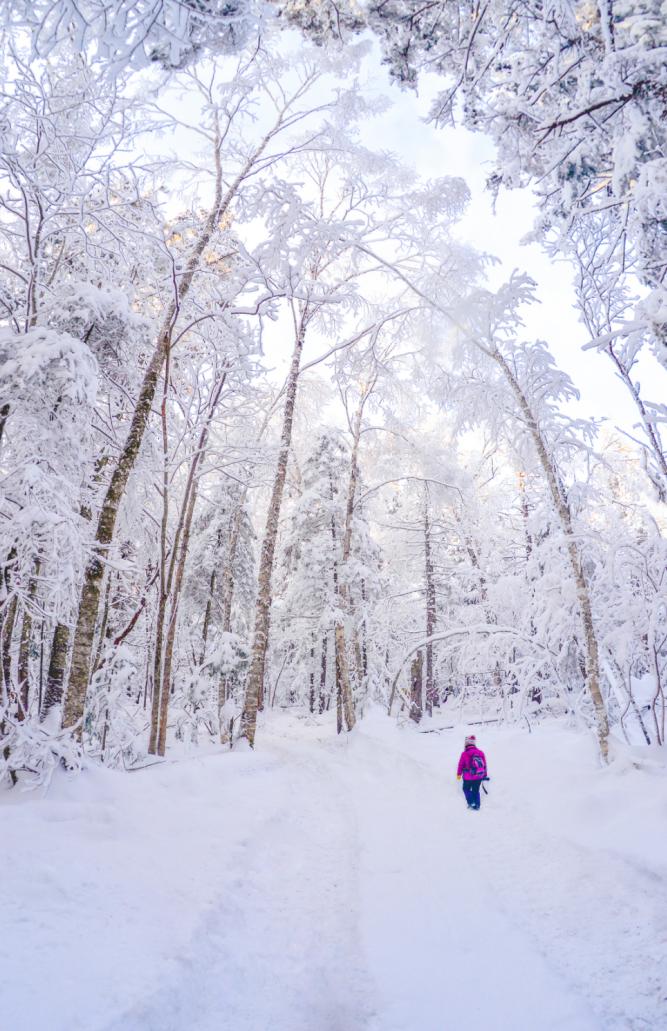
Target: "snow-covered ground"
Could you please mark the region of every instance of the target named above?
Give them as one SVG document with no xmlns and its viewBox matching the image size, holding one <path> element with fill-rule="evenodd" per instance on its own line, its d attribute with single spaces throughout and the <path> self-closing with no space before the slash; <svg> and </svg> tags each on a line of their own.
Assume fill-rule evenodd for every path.
<svg viewBox="0 0 667 1031">
<path fill-rule="evenodd" d="M 667 776 L 659 760 L 639 771 L 625 757 L 602 772 L 589 737 L 559 728 L 516 731 L 478 728 L 479 743 L 487 752 L 492 780 L 480 813 L 468 812 L 454 775 L 464 729 L 425 734 L 373 712 L 349 738 L 335 739 L 331 724 L 281 715 L 262 726 L 256 753 L 225 751 L 122 774 L 96 769 L 78 777 L 57 776 L 45 797 L 9 792 L 0 797 L 3 875 L 0 881 L 0 1030 L 5 1031 L 451 1031 L 463 1025 L 493 1031 L 656 1031 L 667 1027 Z"/>
</svg>

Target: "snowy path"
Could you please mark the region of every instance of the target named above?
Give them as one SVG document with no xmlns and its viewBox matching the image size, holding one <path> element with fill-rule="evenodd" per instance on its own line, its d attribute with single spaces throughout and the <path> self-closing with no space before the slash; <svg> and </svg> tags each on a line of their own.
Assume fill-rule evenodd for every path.
<svg viewBox="0 0 667 1031">
<path fill-rule="evenodd" d="M 599 775 L 586 755 L 563 766 L 563 753 L 582 744 L 575 736 L 497 734 L 489 743 L 493 793 L 480 814 L 467 812 L 451 772 L 460 735 L 421 735 L 373 717 L 349 740 L 333 740 L 330 729 L 283 718 L 264 730 L 258 754 L 234 753 L 156 767 L 128 777 L 98 772 L 77 781 L 60 780 L 44 800 L 7 797 L 1 815 L 13 856 L 1 912 L 9 918 L 1 945 L 0 1031 L 448 1031 L 478 1023 L 490 1031 L 654 1031 L 667 1028 L 667 919 L 664 832 L 656 818 L 667 815 L 666 779 L 639 773 Z"/>
<path fill-rule="evenodd" d="M 366 842 L 360 873 L 364 886 L 364 920 L 368 955 L 379 991 L 380 1015 L 374 1027 L 379 1031 L 437 1031 L 476 1023 L 502 1031 L 534 1027 L 534 1014 L 541 1013 L 541 1031 L 588 1031 L 597 1026 L 570 988 L 550 973 L 547 965 L 526 936 L 520 934 L 493 904 L 490 888 L 493 862 L 478 815 L 467 810 L 459 797 L 443 796 L 442 783 L 432 778 L 424 766 L 375 744 L 371 775 L 363 786 L 361 805 Z"/>
</svg>

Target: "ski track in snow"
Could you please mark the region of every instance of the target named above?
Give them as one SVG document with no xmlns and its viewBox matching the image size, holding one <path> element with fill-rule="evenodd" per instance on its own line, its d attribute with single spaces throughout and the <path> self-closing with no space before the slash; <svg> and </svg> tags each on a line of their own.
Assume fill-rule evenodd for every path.
<svg viewBox="0 0 667 1031">
<path fill-rule="evenodd" d="M 178 969 L 159 985 L 153 995 L 108 1025 L 105 1031 L 232 1031 L 314 1031 L 350 1031 L 367 1026 L 364 982 L 349 975 L 358 963 L 354 874 L 356 841 L 350 838 L 341 801 L 328 793 L 317 761 L 301 762 L 285 749 L 269 746 L 267 750 L 284 762 L 272 785 L 271 804 L 277 791 L 283 798 L 283 808 L 263 813 L 250 836 L 239 845 L 228 866 L 238 873 L 226 884 L 232 899 L 213 907 L 197 930 L 187 951 L 178 958 Z M 245 804 L 256 804 L 259 800 L 251 795 Z"/>
<path fill-rule="evenodd" d="M 2 811 L 14 857 L 1 900 L 9 931 L 0 943 L 0 1031 L 452 1031 L 474 1023 L 493 1031 L 655 1031 L 667 1028 L 667 918 L 663 855 L 657 866 L 633 851 L 598 845 L 597 820 L 606 819 L 615 784 L 590 779 L 588 796 L 581 788 L 581 766 L 568 778 L 547 748 L 535 777 L 542 740 L 515 736 L 517 749 L 498 732 L 490 748 L 491 794 L 478 814 L 467 811 L 452 770 L 460 735 L 423 736 L 373 716 L 349 738 L 332 739 L 331 728 L 284 716 L 263 727 L 258 753 L 215 754 L 190 763 L 165 764 L 129 777 L 104 773 L 56 784 L 47 799 L 9 797 Z"/>
</svg>

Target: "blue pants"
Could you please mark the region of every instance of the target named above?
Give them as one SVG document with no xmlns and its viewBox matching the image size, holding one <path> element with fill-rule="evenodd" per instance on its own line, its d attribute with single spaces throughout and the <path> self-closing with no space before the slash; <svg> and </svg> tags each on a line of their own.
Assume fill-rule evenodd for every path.
<svg viewBox="0 0 667 1031">
<path fill-rule="evenodd" d="M 463 780 L 463 791 L 469 807 L 475 809 L 479 809 L 481 801 L 480 797 L 481 781 L 479 780 Z"/>
</svg>

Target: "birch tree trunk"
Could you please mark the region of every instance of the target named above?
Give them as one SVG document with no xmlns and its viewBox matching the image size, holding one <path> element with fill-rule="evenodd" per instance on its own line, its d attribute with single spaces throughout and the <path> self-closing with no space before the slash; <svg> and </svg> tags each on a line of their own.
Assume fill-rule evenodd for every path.
<svg viewBox="0 0 667 1031">
<path fill-rule="evenodd" d="M 165 643 L 165 655 L 160 688 L 160 718 L 157 751 L 160 756 L 165 755 L 168 720 L 168 709 L 171 686 L 171 678 L 174 647 L 180 598 L 186 564 L 193 517 L 197 495 L 197 487 L 195 482 L 190 493 L 183 531 L 181 537 L 179 553 L 170 598 L 170 614 Z"/>
<path fill-rule="evenodd" d="M 107 647 L 113 636 L 109 618 L 111 606 L 112 584 L 112 577 L 107 578 L 102 614 L 99 629 L 97 636 L 97 645 L 92 664 L 91 678 L 95 676 L 105 663 Z M 116 576 L 117 585 L 120 577 Z"/>
<path fill-rule="evenodd" d="M 232 532 L 230 537 L 225 567 L 222 591 L 222 616 L 223 632 L 231 633 L 232 619 L 232 613 L 235 585 L 234 567 L 235 565 L 241 531 L 241 527 L 243 515 L 243 507 L 245 503 L 245 491 L 235 512 L 232 525 Z"/>
<path fill-rule="evenodd" d="M 356 721 L 347 652 L 344 623 L 339 619 L 334 628 L 334 637 L 337 701 L 337 733 L 342 733 L 344 717 L 346 730 L 351 731 Z M 339 600 L 339 604 L 344 611 L 348 610 L 347 601 L 347 594 L 339 578 L 338 563 L 336 558 L 337 538 L 335 519 L 332 514 L 331 521 L 331 532 L 334 558 L 333 569 L 333 581 L 334 591 Z M 331 486 L 331 495 L 333 500 L 334 494 L 333 483 Z"/>
<path fill-rule="evenodd" d="M 30 676 L 29 661 L 32 632 L 32 616 L 26 607 L 22 618 L 17 670 L 17 677 L 18 687 L 17 698 L 18 704 L 17 715 L 18 721 L 22 721 L 27 717 L 30 697 Z"/>
<path fill-rule="evenodd" d="M 656 686 L 651 705 L 651 710 L 653 718 L 656 735 L 656 743 L 663 746 L 665 742 L 665 724 L 666 720 L 665 709 L 666 710 L 664 688 L 662 680 L 662 672 L 660 660 L 659 649 L 652 645 L 651 650 L 651 654 L 654 670 Z"/>
<path fill-rule="evenodd" d="M 336 661 L 339 683 L 340 696 L 346 731 L 351 731 L 356 723 L 351 684 L 344 629 L 343 625 L 339 623 L 335 628 L 335 639 Z"/>
<path fill-rule="evenodd" d="M 216 570 L 213 569 L 210 576 L 209 583 L 209 590 L 205 610 L 202 631 L 202 637 L 201 650 L 199 660 L 200 667 L 204 665 L 208 637 L 213 600 L 215 593 L 217 578 Z"/>
<path fill-rule="evenodd" d="M 309 710 L 312 715 L 314 713 L 315 705 L 315 668 L 314 664 L 315 660 L 315 638 L 313 634 L 311 638 L 311 643 L 309 653 L 310 664 L 309 665 Z"/>
<path fill-rule="evenodd" d="M 16 551 L 13 546 L 8 554 L 1 573 L 4 586 L 5 601 L 0 614 L 0 686 L 1 692 L 0 696 L 4 704 L 8 703 L 11 689 L 11 645 L 16 617 L 18 602 L 16 595 L 12 593 L 12 567 L 16 559 Z"/>
<path fill-rule="evenodd" d="M 435 632 L 436 620 L 436 598 L 432 552 L 431 528 L 429 514 L 429 501 L 428 488 L 425 486 L 424 499 L 424 562 L 426 613 L 426 638 L 430 639 Z M 433 663 L 433 645 L 430 641 L 426 646 L 425 695 L 427 713 L 432 717 L 433 711 L 433 706 L 439 703 L 435 685 Z"/>
<path fill-rule="evenodd" d="M 43 679 L 44 675 L 44 641 L 45 619 L 42 617 L 40 624 L 40 644 L 39 667 L 38 690 L 37 709 L 37 713 L 41 716 L 44 683 Z"/>
<path fill-rule="evenodd" d="M 411 688 L 410 698 L 411 702 L 410 711 L 410 718 L 416 723 L 420 723 L 423 713 L 423 654 L 420 650 L 411 664 L 410 678 Z"/>
<path fill-rule="evenodd" d="M 222 597 L 223 633 L 230 633 L 232 625 L 232 612 L 235 584 L 235 578 L 234 571 L 240 536 L 244 508 L 246 497 L 246 490 L 244 489 L 234 514 L 231 537 L 229 542 L 223 578 Z M 222 744 L 228 743 L 230 739 L 229 728 L 222 722 L 222 711 L 230 693 L 230 679 L 227 673 L 223 672 L 220 676 L 218 691 L 218 710 L 219 716 L 220 738 Z"/>
<path fill-rule="evenodd" d="M 70 639 L 70 629 L 66 624 L 58 623 L 55 629 L 50 653 L 49 666 L 47 671 L 46 686 L 40 715 L 42 720 L 46 718 L 51 709 L 62 704 L 66 665 Z"/>
<path fill-rule="evenodd" d="M 14 593 L 6 605 L 4 611 L 2 625 L 0 632 L 0 656 L 2 664 L 3 691 L 8 701 L 12 694 L 11 648 L 18 607 L 18 598 Z"/>
<path fill-rule="evenodd" d="M 37 593 L 37 578 L 39 574 L 41 562 L 38 558 L 33 576 L 28 586 L 27 601 L 23 615 L 19 647 L 17 672 L 18 690 L 18 710 L 17 715 L 19 720 L 24 720 L 28 713 L 30 697 L 30 651 L 32 636 L 32 616 L 29 608 Z"/>
<path fill-rule="evenodd" d="M 47 675 L 47 686 L 40 704 L 40 720 L 44 720 L 53 706 L 60 706 L 63 700 L 66 668 L 71 638 L 71 627 L 67 624 L 58 622 L 56 626 L 52 640 Z M 104 469 L 109 460 L 109 455 L 103 455 L 96 461 L 93 482 L 95 486 L 99 485 Z M 81 517 L 89 521 L 92 519 L 92 512 L 88 504 L 82 504 L 80 511 Z"/>
<path fill-rule="evenodd" d="M 536 419 L 518 381 L 504 357 L 497 350 L 488 353 L 500 368 L 508 383 L 530 433 L 565 540 L 569 563 L 575 586 L 583 631 L 585 650 L 585 679 L 594 710 L 597 734 L 601 756 L 605 763 L 608 759 L 609 724 L 607 712 L 601 690 L 600 677 L 599 649 L 593 621 L 591 600 L 573 527 L 570 507 L 556 467 L 548 452 Z"/>
<path fill-rule="evenodd" d="M 297 329 L 289 373 L 286 386 L 280 447 L 261 551 L 253 637 L 249 670 L 247 675 L 244 704 L 241 721 L 241 735 L 254 747 L 258 709 L 262 700 L 265 663 L 269 637 L 272 577 L 280 513 L 290 451 L 299 372 L 308 316 L 308 308 L 306 304 L 302 309 Z"/>
<path fill-rule="evenodd" d="M 364 608 L 364 613 L 361 624 L 361 660 L 362 674 L 364 681 L 368 674 L 368 637 L 366 619 L 366 603 L 367 599 L 366 584 L 365 580 L 361 580 L 361 592 L 362 604 Z"/>
<path fill-rule="evenodd" d="M 169 342 L 166 349 L 162 397 L 160 409 L 162 450 L 162 486 L 161 491 L 162 509 L 160 527 L 159 588 L 153 675 L 154 686 L 151 711 L 151 723 L 148 750 L 149 754 L 156 754 L 158 747 L 161 695 L 161 689 L 163 682 L 163 642 L 165 626 L 165 618 L 168 596 L 168 533 L 169 511 L 169 454 L 167 404 L 170 381 L 170 365 L 171 347 Z"/>
<path fill-rule="evenodd" d="M 157 754 L 160 720 L 160 711 L 161 689 L 163 681 L 162 671 L 163 657 L 163 646 L 165 614 L 167 599 L 165 586 L 161 583 L 158 601 L 158 608 L 156 620 L 156 631 L 153 660 L 153 666 L 150 733 L 149 737 L 148 754 Z M 161 557 L 161 565 L 162 571 L 161 580 L 163 580 L 165 559 Z"/>
<path fill-rule="evenodd" d="M 364 406 L 375 384 L 375 378 L 371 384 L 364 388 L 352 423 L 352 445 L 350 459 L 350 470 L 346 502 L 346 509 L 341 558 L 343 569 L 347 568 L 351 555 L 354 511 L 359 477 L 358 459 Z M 347 730 L 351 732 L 356 722 L 356 717 L 347 654 L 345 627 L 340 620 L 334 628 L 335 650 L 342 709 Z M 339 582 L 337 572 L 335 578 L 335 586 L 343 612 L 351 613 L 351 599 L 347 582 Z M 358 637 L 354 634 L 354 647 L 357 669 L 357 682 L 361 681 L 363 662 Z M 335 528 L 332 524 L 332 530 L 335 538 Z"/>
<path fill-rule="evenodd" d="M 325 711 L 327 699 L 326 696 L 327 671 L 328 663 L 328 638 L 326 635 L 322 638 L 321 649 L 320 673 L 318 714 L 321 714 Z"/>
<path fill-rule="evenodd" d="M 651 745 L 651 739 L 649 735 L 640 710 L 638 706 L 632 690 L 632 678 L 628 672 L 627 680 L 617 660 L 611 651 L 607 648 L 607 659 L 621 687 L 625 699 L 627 699 L 626 712 L 631 708 L 634 714 L 640 728 L 646 744 Z M 623 715 L 620 722 L 623 723 Z"/>
<path fill-rule="evenodd" d="M 235 568 L 248 493 L 247 485 L 240 493 L 232 522 L 232 527 L 222 580 L 222 628 L 224 633 L 232 633 L 232 614 L 235 589 Z M 219 714 L 231 693 L 232 686 L 228 673 L 222 673 L 219 680 L 218 699 Z M 269 426 L 273 412 L 273 405 L 266 412 L 256 439 L 256 446 L 260 445 Z M 230 729 L 220 720 L 221 743 L 225 744 L 230 741 Z"/>
<path fill-rule="evenodd" d="M 337 734 L 342 733 L 343 727 L 343 706 L 342 701 L 341 674 L 339 662 L 339 652 L 337 646 L 335 649 L 335 671 L 336 693 L 336 718 Z"/>
<path fill-rule="evenodd" d="M 4 403 L 0 408 L 0 445 L 1 447 L 4 435 L 4 431 L 7 420 L 9 416 L 10 411 L 10 407 L 9 403 Z"/>
</svg>

